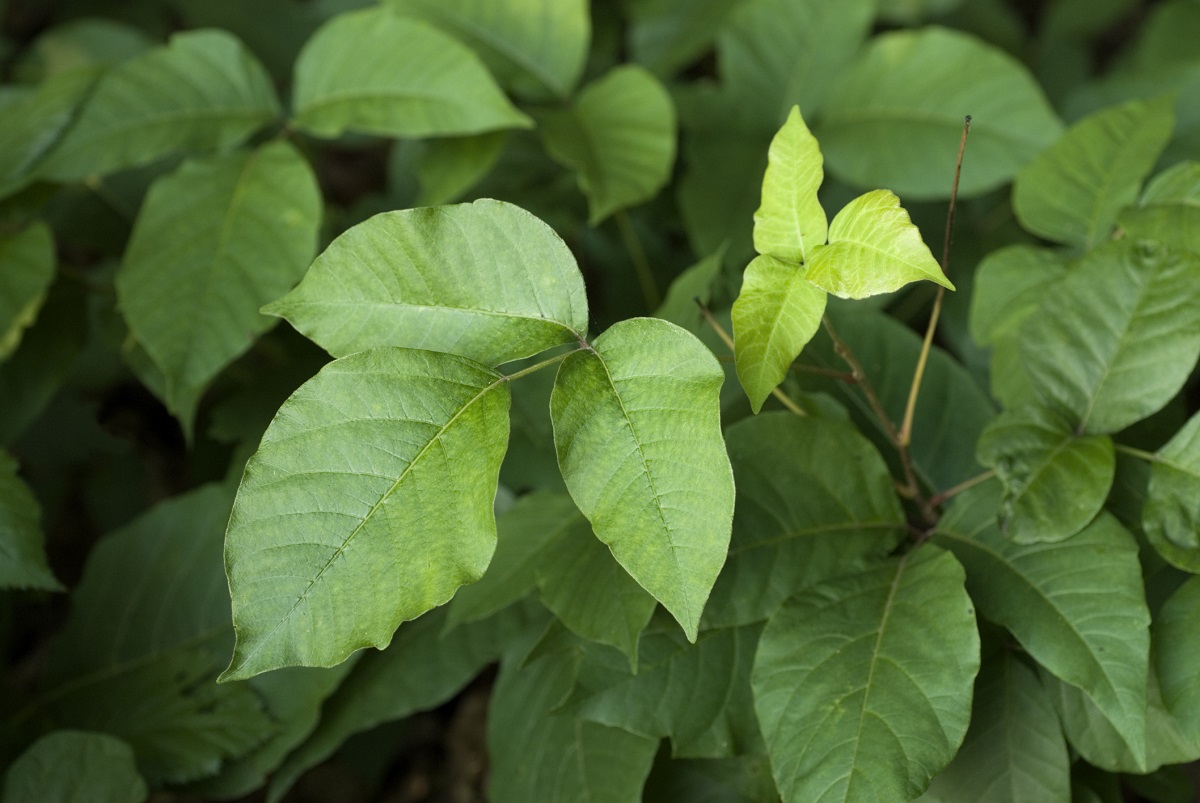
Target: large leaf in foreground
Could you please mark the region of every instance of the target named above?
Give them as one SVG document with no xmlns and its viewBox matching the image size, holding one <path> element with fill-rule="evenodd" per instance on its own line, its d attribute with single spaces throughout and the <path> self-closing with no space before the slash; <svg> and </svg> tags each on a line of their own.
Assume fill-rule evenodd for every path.
<svg viewBox="0 0 1200 803">
<path fill-rule="evenodd" d="M 823 162 L 819 146 L 802 118 L 799 107 L 793 107 L 787 121 L 772 140 L 768 154 L 768 166 L 763 179 L 762 204 L 754 215 L 754 247 L 760 253 L 793 263 L 804 264 L 815 249 L 825 243 L 828 230 L 827 218 L 817 196 L 823 177 Z"/>
<path fill-rule="evenodd" d="M 938 525 L 935 541 L 953 551 L 967 570 L 969 591 L 984 617 L 1008 628 L 1028 653 L 1051 673 L 1086 692 L 1118 729 L 1135 756 L 1144 753 L 1149 639 L 1149 622 L 1135 540 L 1107 513 L 1069 539 L 1057 543 L 1017 544 L 1001 535 L 994 523 L 998 489 L 991 483 L 963 494 Z"/>
<path fill-rule="evenodd" d="M 792 363 L 818 330 L 826 305 L 827 293 L 806 279 L 802 268 L 768 255 L 755 258 L 746 268 L 740 293 L 733 306 L 732 317 L 735 345 L 735 362 L 739 379 L 749 399 L 753 411 L 758 412 L 771 391 L 783 381 Z"/>
<path fill-rule="evenodd" d="M 665 88 L 650 72 L 638 66 L 628 65 L 614 69 L 582 90 L 567 109 L 539 115 L 539 130 L 549 155 L 577 172 L 580 187 L 589 200 L 589 224 L 596 225 L 616 211 L 647 201 L 656 195 L 668 181 L 674 164 L 676 132 L 674 108 Z"/>
<path fill-rule="evenodd" d="M 62 586 L 53 575 L 47 563 L 40 524 L 40 511 L 36 498 L 17 473 L 18 463 L 6 452 L 0 449 L 0 589 L 13 588 L 30 588 L 46 590 L 62 590 Z"/>
<path fill-rule="evenodd" d="M 119 304 L 131 331 L 165 378 L 167 406 L 191 428 L 191 414 L 201 391 L 220 371 L 252 345 L 256 337 L 278 322 L 259 313 L 259 307 L 290 289 L 301 277 L 315 252 L 322 203 L 316 180 L 307 163 L 289 143 L 277 142 L 253 151 L 242 151 L 184 163 L 179 170 L 153 183 L 141 208 L 116 281 Z"/>
<path fill-rule="evenodd" d="M 973 606 L 963 587 L 963 569 L 949 552 L 929 546 L 868 570 L 809 588 L 789 600 L 772 617 L 762 634 L 752 676 L 755 705 L 771 759 L 773 775 L 785 801 L 804 802 L 910 800 L 924 792 L 932 777 L 950 761 L 966 733 L 971 711 L 972 684 L 980 663 L 979 642 Z"/>
<path fill-rule="evenodd" d="M 456 40 L 425 22 L 400 16 L 387 8 L 372 8 L 337 15 L 316 32 L 299 55 L 295 68 L 295 125 L 320 137 L 335 137 L 348 130 L 394 137 L 415 137 L 478 133 L 502 128 L 528 127 L 530 120 L 511 105 L 477 57 Z"/>
<path fill-rule="evenodd" d="M 728 560 L 717 581 L 704 620 L 704 627 L 738 625 L 765 620 L 786 598 L 803 588 L 858 569 L 866 561 L 886 557 L 904 536 L 904 517 L 888 468 L 873 445 L 848 424 L 776 412 L 741 421 L 726 430 L 728 451 L 739 491 Z"/>
<path fill-rule="evenodd" d="M 239 679 L 288 665 L 333 666 L 361 647 L 386 647 L 399 624 L 447 601 L 459 586 L 479 579 L 491 558 L 496 538 L 492 504 L 508 434 L 509 387 L 498 374 L 468 360 L 435 352 L 381 347 L 332 362 L 293 394 L 279 411 L 247 465 L 226 536 L 226 561 L 238 644 L 223 680 Z"/>
<path fill-rule="evenodd" d="M 1088 433 L 1112 433 L 1160 409 L 1180 390 L 1200 355 L 1200 293 L 1195 292 L 1196 277 L 1200 272 L 1200 256 L 1170 251 L 1156 243 L 1121 241 L 1093 250 L 1071 270 L 1021 333 L 1022 358 L 1039 396 L 1074 417 Z"/>
<path fill-rule="evenodd" d="M 470 204 L 378 214 L 341 235 L 319 256 L 299 286 L 263 311 L 288 319 L 302 333 L 338 357 L 378 346 L 399 346 L 454 353 L 491 366 L 525 357 L 556 345 L 573 342 L 587 333 L 588 311 L 583 279 L 569 249 L 551 228 L 531 214 L 511 204 L 486 199 Z"/>
<path fill-rule="evenodd" d="M 177 33 L 168 44 L 118 66 L 102 77 L 76 121 L 38 169 L 39 176 L 65 182 L 150 162 L 174 152 L 220 149 L 235 145 L 279 114 L 279 104 L 266 71 L 245 46 L 229 34 L 215 29 Z"/>
<path fill-rule="evenodd" d="M 141 803 L 146 800 L 148 792 L 145 782 L 138 773 L 133 753 L 128 744 L 114 737 L 94 732 L 58 730 L 41 737 L 9 767 L 5 777 L 2 796 L 5 801 L 93 801 L 97 803 Z"/>
<path fill-rule="evenodd" d="M 47 223 L 39 222 L 14 235 L 0 234 L 0 361 L 5 360 L 16 349 L 26 328 L 34 322 L 55 272 L 56 258 L 52 233 Z"/>
<path fill-rule="evenodd" d="M 1105 109 L 1080 121 L 1018 173 L 1013 192 L 1013 209 L 1019 221 L 1028 231 L 1050 240 L 1086 248 L 1095 247 L 1108 237 L 1119 211 L 1135 199 L 1142 181 L 1153 167 L 1171 135 L 1174 121 L 1174 98 L 1166 96 L 1150 101 L 1138 101 Z"/>
<path fill-rule="evenodd" d="M 678 620 L 691 641 L 695 639 L 703 606 L 724 561 L 729 541 L 734 499 L 733 476 L 720 431 L 719 394 L 725 375 L 712 353 L 687 331 L 659 319 L 639 318 L 617 323 L 595 341 L 594 348 L 573 353 L 561 364 L 550 401 L 559 465 L 571 496 L 620 564 Z"/>
</svg>

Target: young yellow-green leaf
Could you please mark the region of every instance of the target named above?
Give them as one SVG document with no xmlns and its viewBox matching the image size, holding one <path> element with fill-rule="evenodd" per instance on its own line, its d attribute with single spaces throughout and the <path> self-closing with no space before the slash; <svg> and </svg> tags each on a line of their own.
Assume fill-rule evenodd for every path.
<svg viewBox="0 0 1200 803">
<path fill-rule="evenodd" d="M 889 190 L 874 190 L 853 200 L 837 213 L 829 227 L 829 244 L 815 250 L 804 270 L 804 276 L 815 285 L 842 298 L 858 299 L 895 291 L 909 282 L 926 279 L 953 290 L 954 286 L 945 276 L 896 196 Z"/>
<path fill-rule="evenodd" d="M 290 289 L 304 273 L 315 252 L 321 213 L 321 198 L 316 179 L 304 158 L 287 142 L 273 142 L 253 151 L 243 151 L 190 161 L 152 185 L 141 208 L 115 282 L 119 304 L 132 333 L 162 373 L 168 407 L 190 428 L 196 398 L 217 373 L 252 346 L 255 338 L 278 322 L 258 312 L 262 305 Z"/>
<path fill-rule="evenodd" d="M 8 196 L 23 188 L 34 179 L 39 162 L 56 144 L 75 118 L 76 111 L 98 78 L 99 70 L 83 68 L 48 77 L 33 91 L 0 109 L 0 198 Z"/>
<path fill-rule="evenodd" d="M 0 589 L 25 588 L 55 591 L 63 589 L 47 565 L 40 523 L 40 511 L 37 501 L 30 490 L 17 474 L 18 463 L 6 451 L 0 450 Z"/>
<path fill-rule="evenodd" d="M 1057 138 L 1063 127 L 1030 72 L 1012 56 L 965 33 L 934 27 L 921 29 L 891 32 L 876 36 L 831 91 L 817 130 L 828 168 L 842 178 L 865 187 L 886 186 L 910 200 L 945 198 L 950 194 L 957 151 L 966 114 L 974 117 L 959 190 L 960 197 L 975 196 L 1007 182 L 1016 171 Z"/>
<path fill-rule="evenodd" d="M 914 553 L 804 590 L 785 603 L 771 618 L 761 636 L 751 680 L 755 705 L 778 788 L 787 803 L 840 803 L 911 800 L 923 793 L 933 776 L 951 760 L 965 735 L 970 718 L 973 681 L 980 665 L 980 645 L 972 603 L 963 586 L 964 572 L 952 554 L 927 545 Z"/>
<path fill-rule="evenodd" d="M 493 510 L 499 467 L 507 443 L 509 390 L 500 374 L 453 354 L 381 347 L 331 362 L 285 402 L 264 435 L 260 447 L 247 464 L 227 531 L 225 557 L 238 644 L 223 680 L 241 679 L 286 665 L 333 666 L 364 646 L 386 647 L 398 625 L 446 602 L 459 586 L 478 580 L 491 558 L 496 538 Z"/>
<path fill-rule="evenodd" d="M 887 466 L 874 446 L 849 424 L 776 412 L 742 420 L 727 429 L 726 439 L 738 494 L 728 560 L 716 583 L 703 623 L 705 627 L 740 625 L 765 620 L 788 597 L 799 590 L 891 553 L 905 536 L 904 516 Z"/>
<path fill-rule="evenodd" d="M 18 233 L 10 235 L 0 233 L 0 363 L 8 358 L 17 348 L 24 332 L 35 320 L 55 274 L 56 258 L 52 232 L 46 223 L 39 221 Z"/>
<path fill-rule="evenodd" d="M 615 211 L 642 203 L 654 197 L 668 181 L 674 164 L 676 144 L 676 121 L 674 107 L 665 87 L 648 71 L 635 64 L 615 68 L 583 89 L 567 109 L 547 112 L 538 116 L 538 130 L 551 157 L 577 173 L 579 186 L 589 200 L 589 223 L 594 227 Z"/>
<path fill-rule="evenodd" d="M 1070 803 L 1071 795 L 1067 746 L 1052 701 L 1036 674 L 1014 655 L 1005 652 L 985 661 L 976 682 L 971 724 L 960 750 L 951 763 L 935 777 L 928 791 L 916 803 L 1013 803 L 1017 801 L 1038 801 L 1042 803 Z"/>
<path fill-rule="evenodd" d="M 816 195 L 823 179 L 823 161 L 818 144 L 803 120 L 800 110 L 797 106 L 792 109 L 785 124 L 772 140 L 768 154 L 768 165 L 762 184 L 762 204 L 754 215 L 754 247 L 760 254 L 772 256 L 788 262 L 804 264 L 812 257 L 816 248 L 825 244 L 828 230 L 826 215 Z"/>
<path fill-rule="evenodd" d="M 1200 271 L 1200 256 L 1171 251 L 1155 243 L 1119 241 L 1094 249 L 1078 262 L 1021 331 L 1021 357 L 1040 399 L 1063 410 L 1079 422 L 1081 430 L 1091 433 L 1114 433 L 1160 409 L 1180 390 L 1200 356 L 1200 293 L 1196 293 L 1196 278 Z"/>
<path fill-rule="evenodd" d="M 1156 240 L 1167 244 L 1170 248 L 1200 254 L 1200 162 L 1191 161 L 1180 163 L 1160 174 L 1150 181 L 1137 206 L 1127 208 L 1121 212 L 1118 221 L 1127 236 L 1142 239 Z"/>
<path fill-rule="evenodd" d="M 146 784 L 138 772 L 133 751 L 128 744 L 118 738 L 100 733 L 68 730 L 56 730 L 40 738 L 13 762 L 5 775 L 2 798 L 6 801 L 92 801 L 96 803 L 144 803 L 148 793 Z"/>
<path fill-rule="evenodd" d="M 339 14 L 321 27 L 305 45 L 295 64 L 294 125 L 320 137 L 335 137 L 350 130 L 393 137 L 415 137 L 471 134 L 498 129 L 530 126 L 530 119 L 513 107 L 478 58 L 465 46 L 426 22 L 401 16 L 386 8 L 373 8 Z"/>
<path fill-rule="evenodd" d="M 401 346 L 454 353 L 491 366 L 526 357 L 552 347 L 578 340 L 587 331 L 588 311 L 583 278 L 568 247 L 548 225 L 517 206 L 485 198 L 470 204 L 389 212 L 377 215 L 342 234 L 317 258 L 303 280 L 291 293 L 264 308 L 264 312 L 286 318 L 294 327 L 337 357 L 379 346 Z"/>
<path fill-rule="evenodd" d="M 268 74 L 247 48 L 232 35 L 216 29 L 177 33 L 167 44 L 112 69 L 102 77 L 73 125 L 37 170 L 39 177 L 62 181 L 72 181 L 150 162 L 174 152 L 222 149 L 238 144 L 279 114 L 280 108 Z"/>
<path fill-rule="evenodd" d="M 1120 735 L 1136 756 L 1145 752 L 1146 704 L 1149 643 L 1149 622 L 1135 540 L 1115 519 L 1106 513 L 1067 541 L 1020 545 L 1004 537 L 996 527 L 994 512 L 999 502 L 998 483 L 990 482 L 963 494 L 939 523 L 935 542 L 952 550 L 966 568 L 968 590 L 984 617 L 1008 628 L 1032 658 L 1057 677 L 1083 690 L 1119 729 Z"/>
<path fill-rule="evenodd" d="M 1061 415 L 1042 406 L 1028 406 L 1006 412 L 989 424 L 978 441 L 977 452 L 980 464 L 995 469 L 1006 491 L 1000 510 L 1001 527 L 1012 540 L 1022 543 L 1061 541 L 1080 531 L 1099 513 L 1108 495 L 1115 473 L 1115 454 L 1111 438 L 1106 435 L 1078 435 Z"/>
<path fill-rule="evenodd" d="M 690 333 L 660 319 L 636 318 L 617 323 L 594 341 L 594 348 L 573 353 L 561 364 L 550 399 L 558 462 L 570 494 L 619 563 L 677 619 L 690 640 L 695 640 L 703 607 L 725 559 L 730 537 L 734 498 L 733 476 L 719 427 L 719 393 L 725 374 L 711 352 Z"/>
<path fill-rule="evenodd" d="M 1004 247 L 991 253 L 977 266 L 971 295 L 970 328 L 972 338 L 981 346 L 992 345 L 1004 335 L 1016 332 L 1047 295 L 1051 287 L 1067 274 L 1068 259 L 1061 254 L 1050 249 L 1021 244 Z"/>
<path fill-rule="evenodd" d="M 1194 550 L 1200 548 L 1200 425 L 1200 414 L 1196 414 L 1160 449 L 1152 466 L 1148 491 L 1143 512 L 1143 526 L 1152 542 L 1164 539 L 1181 549 Z"/>
<path fill-rule="evenodd" d="M 522 98 L 534 101 L 562 100 L 568 97 L 578 81 L 585 65 L 591 31 L 591 23 L 587 0 L 387 0 L 386 5 L 397 12 L 420 17 L 439 26 L 474 50 L 501 84 Z"/>
<path fill-rule="evenodd" d="M 735 361 L 738 377 L 749 399 L 753 411 L 757 413 L 769 394 L 786 376 L 790 366 L 819 328 L 826 304 L 827 294 L 807 280 L 803 268 L 763 254 L 755 258 L 746 268 L 741 289 L 732 309 Z"/>
<path fill-rule="evenodd" d="M 1185 737 L 1195 744 L 1200 745 L 1200 579 L 1193 577 L 1177 589 L 1158 612 L 1152 630 L 1155 647 L 1155 665 L 1159 677 L 1163 704 L 1177 721 Z"/>
<path fill-rule="evenodd" d="M 1148 175 L 1171 136 L 1174 120 L 1174 98 L 1169 96 L 1106 108 L 1080 121 L 1017 173 L 1013 191 L 1013 210 L 1024 229 L 1049 240 L 1090 249 L 1107 240 L 1120 210 L 1136 199 L 1142 180 Z"/>
</svg>

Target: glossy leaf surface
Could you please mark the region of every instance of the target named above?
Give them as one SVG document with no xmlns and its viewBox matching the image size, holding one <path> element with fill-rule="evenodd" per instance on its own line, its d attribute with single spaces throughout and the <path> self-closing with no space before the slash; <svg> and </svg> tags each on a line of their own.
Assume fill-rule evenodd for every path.
<svg viewBox="0 0 1200 803">
<path fill-rule="evenodd" d="M 399 346 L 454 353 L 491 366 L 512 361 L 579 338 L 587 330 L 588 308 L 582 276 L 569 249 L 548 225 L 518 207 L 498 201 L 481 200 L 471 204 L 390 212 L 375 216 L 344 233 L 319 256 L 297 289 L 263 310 L 282 317 L 336 357 L 379 346 Z"/>
<path fill-rule="evenodd" d="M 230 521 L 226 542 L 226 565 L 232 596 L 237 645 L 223 680 L 239 679 L 288 665 L 333 666 L 361 647 L 386 647 L 399 624 L 447 601 L 458 587 L 479 579 L 491 558 L 496 539 L 492 504 L 508 434 L 509 389 L 498 374 L 466 359 L 434 352 L 383 347 L 332 362 L 288 399 L 264 435 L 261 445 L 247 465 Z"/>
</svg>

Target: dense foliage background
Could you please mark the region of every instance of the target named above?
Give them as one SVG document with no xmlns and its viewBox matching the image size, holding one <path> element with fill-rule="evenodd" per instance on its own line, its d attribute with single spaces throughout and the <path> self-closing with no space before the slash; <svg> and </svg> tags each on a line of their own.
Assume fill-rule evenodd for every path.
<svg viewBox="0 0 1200 803">
<path fill-rule="evenodd" d="M 7 767 L 3 800 L 97 799 L 444 800 L 816 800 L 815 783 L 836 799 L 1192 801 L 1200 742 L 1200 460 L 1194 379 L 1200 337 L 1200 4 L 1191 0 L 383 0 L 0 0 L 0 645 L 0 766 Z M 356 352 L 371 324 L 372 270 L 357 240 L 334 238 L 381 212 L 494 197 L 532 212 L 563 239 L 587 286 L 580 327 L 592 336 L 639 315 L 663 318 L 701 338 L 726 368 L 719 409 L 738 493 L 730 556 L 701 617 L 685 625 L 665 593 L 626 573 L 591 532 L 603 529 L 564 483 L 548 411 L 553 369 L 512 382 L 511 430 L 495 501 L 500 544 L 483 579 L 398 630 L 391 645 L 325 668 L 291 666 L 218 685 L 235 644 L 222 544 L 242 472 L 281 403 L 332 359 Z M 829 217 L 867 190 L 891 189 L 939 256 L 964 114 L 974 116 L 962 171 L 946 299 L 907 441 L 898 433 L 937 287 L 926 281 L 857 301 L 829 297 L 825 327 L 803 349 L 734 332 L 775 366 L 751 381 L 723 340 L 747 265 L 764 246 L 755 231 L 770 143 L 796 105 L 821 146 L 820 202 Z M 788 740 L 824 738 L 805 730 L 840 677 L 888 663 L 901 671 L 879 683 L 883 726 L 916 725 L 819 761 Z M 524 218 L 495 218 L 434 249 L 459 264 L 499 263 Z M 483 339 L 470 355 L 490 367 L 507 361 Z M 862 661 L 827 645 L 876 641 Z M 914 665 L 931 669 L 909 693 Z"/>
</svg>

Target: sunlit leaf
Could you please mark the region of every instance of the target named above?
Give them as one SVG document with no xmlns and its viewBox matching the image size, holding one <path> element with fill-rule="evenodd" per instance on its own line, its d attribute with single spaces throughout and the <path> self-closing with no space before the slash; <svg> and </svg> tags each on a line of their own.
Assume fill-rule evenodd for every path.
<svg viewBox="0 0 1200 803">
<path fill-rule="evenodd" d="M 481 577 L 495 547 L 494 501 L 499 467 L 508 438 L 508 386 L 497 373 L 465 359 L 435 352 L 381 347 L 332 362 L 293 394 L 280 410 L 246 468 L 226 534 L 226 561 L 238 645 L 222 680 L 242 679 L 283 665 L 333 666 L 359 648 L 387 646 L 399 624 L 447 601 L 458 587 Z"/>
<path fill-rule="evenodd" d="M 828 228 L 826 216 L 816 194 L 823 180 L 822 157 L 818 144 L 802 118 L 799 107 L 793 107 L 787 121 L 772 140 L 768 155 L 769 163 L 763 179 L 762 204 L 754 216 L 754 246 L 759 253 L 794 263 L 805 263 L 827 239 Z"/>
<path fill-rule="evenodd" d="M 623 567 L 676 617 L 691 641 L 695 639 L 704 604 L 726 557 L 733 511 L 733 477 L 719 428 L 719 391 L 725 375 L 710 351 L 688 332 L 659 319 L 639 318 L 619 322 L 595 340 L 593 348 L 573 353 L 562 362 L 550 401 L 559 464 L 572 498 Z"/>
</svg>

